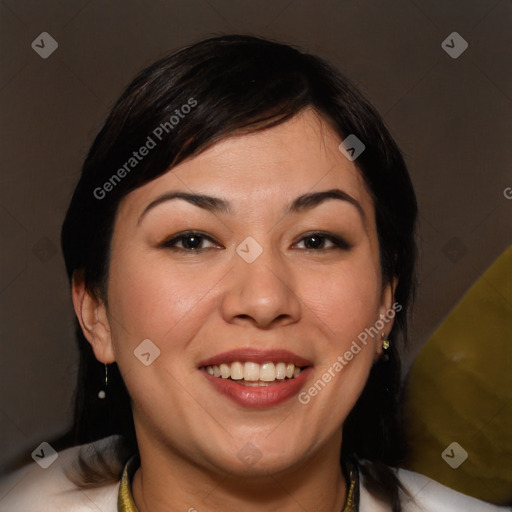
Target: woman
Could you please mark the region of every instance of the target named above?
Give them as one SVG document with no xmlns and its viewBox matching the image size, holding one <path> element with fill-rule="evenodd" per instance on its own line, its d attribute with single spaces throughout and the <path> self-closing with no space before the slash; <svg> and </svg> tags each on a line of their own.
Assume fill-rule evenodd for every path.
<svg viewBox="0 0 512 512">
<path fill-rule="evenodd" d="M 210 39 L 174 53 L 140 73 L 117 102 L 89 152 L 62 229 L 62 244 L 77 318 L 81 359 L 74 429 L 67 440 L 71 446 L 44 473 L 35 465 L 11 476 L 3 485 L 2 510 L 200 511 L 233 510 L 398 511 L 429 510 L 492 511 L 498 508 L 461 495 L 419 475 L 396 469 L 405 454 L 400 426 L 400 352 L 407 338 L 407 318 L 414 282 L 416 200 L 402 156 L 377 113 L 352 85 L 321 60 L 286 46 L 253 37 L 230 36 Z"/>
</svg>

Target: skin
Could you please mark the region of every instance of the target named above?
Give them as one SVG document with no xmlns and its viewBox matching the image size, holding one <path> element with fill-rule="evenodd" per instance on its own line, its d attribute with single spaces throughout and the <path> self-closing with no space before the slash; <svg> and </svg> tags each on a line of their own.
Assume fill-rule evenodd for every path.
<svg viewBox="0 0 512 512">
<path fill-rule="evenodd" d="M 197 510 L 201 512 L 224 510 L 341 511 L 346 495 L 346 485 L 339 463 L 342 425 L 365 385 L 371 366 L 381 353 L 381 338 L 376 336 L 305 406 L 295 396 L 280 405 L 264 409 L 246 409 L 218 393 L 197 367 L 200 360 L 238 347 L 285 348 L 313 361 L 312 374 L 301 391 L 305 391 L 342 356 L 365 328 L 371 326 L 392 307 L 394 285 L 382 285 L 374 206 L 358 169 L 338 149 L 341 139 L 323 118 L 309 109 L 285 123 L 262 132 L 229 137 L 126 196 L 119 207 L 112 240 L 108 287 L 108 306 L 85 286 L 77 274 L 72 288 L 75 311 L 98 360 L 105 363 L 117 362 L 130 394 L 142 464 L 133 480 L 133 495 L 140 512 Z M 230 202 L 230 212 L 211 212 L 180 199 L 164 202 L 138 217 L 155 198 L 169 191 L 208 194 Z M 342 190 L 359 202 L 363 215 L 350 202 L 330 199 L 311 209 L 286 215 L 285 208 L 299 195 L 337 188 Z M 161 244 L 188 229 L 204 231 L 213 240 L 203 239 L 201 251 L 184 249 L 183 242 L 176 242 L 174 249 Z M 132 353 L 144 339 L 149 339 L 161 349 L 160 357 L 145 367 Z M 236 248 L 248 235 L 254 238 L 264 250 L 253 263 L 246 263 L 236 252 Z M 323 247 L 311 249 L 309 233 L 320 230 L 343 238 L 351 248 L 339 248 L 325 238 Z M 251 466 L 236 456 L 249 440 L 262 456 Z M 383 332 L 388 334 L 393 324 L 388 321 Z"/>
</svg>

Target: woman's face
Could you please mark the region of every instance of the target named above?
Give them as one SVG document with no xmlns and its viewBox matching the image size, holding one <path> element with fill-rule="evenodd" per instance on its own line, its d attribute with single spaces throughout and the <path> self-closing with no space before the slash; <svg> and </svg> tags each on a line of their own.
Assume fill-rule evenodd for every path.
<svg viewBox="0 0 512 512">
<path fill-rule="evenodd" d="M 278 126 L 259 133 L 230 137 L 129 194 L 120 205 L 113 233 L 108 290 L 107 329 L 101 343 L 93 343 L 97 359 L 117 362 L 130 393 L 139 445 L 157 447 L 198 466 L 248 475 L 297 467 L 322 452 L 338 457 L 342 424 L 359 396 L 381 347 L 381 334 L 392 330 L 389 319 L 374 337 L 362 334 L 380 320 L 393 303 L 390 287 L 382 287 L 373 203 L 358 169 L 339 151 L 340 137 L 311 109 Z M 288 378 L 293 371 L 290 363 L 302 368 L 298 377 Z"/>
</svg>

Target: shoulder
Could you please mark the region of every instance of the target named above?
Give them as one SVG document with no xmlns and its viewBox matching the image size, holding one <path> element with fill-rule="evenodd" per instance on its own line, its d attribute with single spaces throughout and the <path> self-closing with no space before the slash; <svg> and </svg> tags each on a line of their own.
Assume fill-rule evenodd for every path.
<svg viewBox="0 0 512 512">
<path fill-rule="evenodd" d="M 402 502 L 403 512 L 500 512 L 511 511 L 506 507 L 501 507 L 484 502 L 455 491 L 421 474 L 399 468 L 397 475 L 400 481 L 413 499 L 404 498 Z M 390 512 L 389 506 L 376 499 L 366 490 L 363 479 L 361 479 L 360 488 L 360 512 Z"/>
<path fill-rule="evenodd" d="M 87 445 L 77 446 L 59 452 L 56 460 L 48 467 L 44 469 L 34 462 L 0 479 L 0 511 L 5 512 L 87 512 L 91 511 L 116 512 L 119 483 L 86 490 L 79 489 L 66 476 L 66 471 L 72 468 L 77 461 L 80 450 L 99 450 L 103 451 L 112 443 L 114 435 Z"/>
</svg>

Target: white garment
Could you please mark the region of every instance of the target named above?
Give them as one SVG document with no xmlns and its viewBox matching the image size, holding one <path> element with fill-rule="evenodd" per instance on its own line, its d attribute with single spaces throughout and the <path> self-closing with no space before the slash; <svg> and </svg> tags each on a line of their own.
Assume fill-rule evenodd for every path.
<svg viewBox="0 0 512 512">
<path fill-rule="evenodd" d="M 42 469 L 37 463 L 30 464 L 0 479 L 0 512 L 117 512 L 118 483 L 90 490 L 80 490 L 64 475 L 64 469 L 77 460 L 79 447 L 73 447 L 59 453 L 57 460 L 46 469 Z M 404 512 L 502 512 L 509 509 L 488 504 L 452 490 L 422 475 L 405 470 L 398 470 L 398 477 L 414 498 L 414 503 L 403 503 Z M 390 507 L 376 500 L 366 489 L 362 478 L 360 484 L 360 512 L 389 512 Z M 103 452 L 105 447 L 115 438 L 111 437 L 93 443 L 93 448 Z"/>
</svg>

